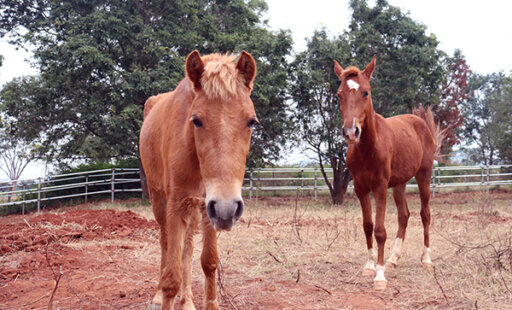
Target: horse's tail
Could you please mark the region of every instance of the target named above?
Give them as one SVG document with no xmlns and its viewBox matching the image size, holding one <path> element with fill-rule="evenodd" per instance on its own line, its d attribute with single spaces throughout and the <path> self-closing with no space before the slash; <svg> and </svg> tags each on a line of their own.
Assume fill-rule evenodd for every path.
<svg viewBox="0 0 512 310">
<path fill-rule="evenodd" d="M 439 124 L 436 124 L 430 107 L 426 110 L 422 107 L 418 108 L 420 109 L 413 108 L 413 114 L 418 116 L 422 118 L 426 122 L 434 140 L 436 146 L 434 154 L 434 159 L 441 162 L 445 162 L 443 160 L 444 155 L 441 154 L 441 148 L 443 140 L 446 138 L 446 129 L 441 129 Z"/>
</svg>

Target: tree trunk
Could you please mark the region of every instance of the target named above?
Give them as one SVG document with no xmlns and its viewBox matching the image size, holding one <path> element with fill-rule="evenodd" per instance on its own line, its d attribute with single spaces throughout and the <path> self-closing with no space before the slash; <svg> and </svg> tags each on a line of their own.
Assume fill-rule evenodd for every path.
<svg viewBox="0 0 512 310">
<path fill-rule="evenodd" d="M 331 192 L 331 196 L 333 204 L 338 205 L 339 205 L 343 204 L 344 200 L 344 196 L 347 190 L 349 182 L 352 179 L 348 169 L 345 168 L 344 170 L 340 169 L 338 173 L 334 176 L 333 189 Z"/>
</svg>

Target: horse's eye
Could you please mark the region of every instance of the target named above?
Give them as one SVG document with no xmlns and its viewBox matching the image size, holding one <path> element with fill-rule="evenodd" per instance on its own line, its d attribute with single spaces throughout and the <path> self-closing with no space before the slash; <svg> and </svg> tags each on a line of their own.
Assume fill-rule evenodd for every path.
<svg viewBox="0 0 512 310">
<path fill-rule="evenodd" d="M 253 129 L 255 125 L 259 123 L 255 118 L 252 118 L 252 120 L 251 118 L 247 124 L 247 128 L 248 127 L 251 129 Z"/>
<path fill-rule="evenodd" d="M 364 97 L 368 97 L 369 94 L 368 91 L 365 91 L 363 95 Z"/>
<path fill-rule="evenodd" d="M 198 128 L 202 127 L 202 123 L 200 119 L 196 116 L 193 116 L 192 119 L 192 121 L 195 127 Z"/>
</svg>

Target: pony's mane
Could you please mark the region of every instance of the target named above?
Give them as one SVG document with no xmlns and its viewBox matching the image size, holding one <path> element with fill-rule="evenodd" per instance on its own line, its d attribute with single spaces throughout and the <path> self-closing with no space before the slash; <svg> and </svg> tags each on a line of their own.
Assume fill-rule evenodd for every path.
<svg viewBox="0 0 512 310">
<path fill-rule="evenodd" d="M 360 72 L 361 72 L 359 68 L 353 66 L 349 66 L 348 68 L 344 70 L 342 74 L 342 78 L 345 78 L 354 77 L 358 76 Z"/>
<path fill-rule="evenodd" d="M 247 93 L 248 89 L 243 82 L 243 77 L 238 73 L 234 61 L 237 55 L 227 54 L 220 54 L 216 53 L 203 56 L 202 60 L 205 64 L 204 71 L 201 80 L 201 84 L 207 96 L 212 100 L 216 99 L 225 100 L 234 97 L 241 96 Z"/>
</svg>

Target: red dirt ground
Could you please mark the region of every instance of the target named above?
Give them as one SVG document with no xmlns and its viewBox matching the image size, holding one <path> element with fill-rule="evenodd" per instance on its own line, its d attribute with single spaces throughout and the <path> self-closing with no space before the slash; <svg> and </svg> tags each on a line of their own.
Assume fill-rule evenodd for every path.
<svg viewBox="0 0 512 310">
<path fill-rule="evenodd" d="M 141 262 L 136 253 L 144 252 L 145 242 L 149 239 L 154 243 L 157 239 L 157 223 L 142 218 L 132 211 L 90 210 L 72 208 L 62 212 L 44 212 L 38 215 L 13 215 L 0 218 L 0 302 L 0 309 L 47 309 L 58 277 L 62 274 L 53 298 L 52 309 L 148 309 L 150 301 L 157 285 L 158 259 Z M 331 292 L 315 286 L 269 278 L 253 278 L 237 273 L 235 266 L 223 266 L 224 282 L 229 282 L 232 277 L 243 281 L 230 286 L 229 295 L 238 296 L 232 305 L 233 298 L 224 298 L 220 293 L 219 300 L 222 309 L 339 309 L 342 304 L 345 309 L 390 309 L 378 296 L 338 291 Z M 202 283 L 194 280 L 193 285 L 197 309 L 201 309 Z M 251 287 L 261 287 L 256 293 Z"/>
</svg>

